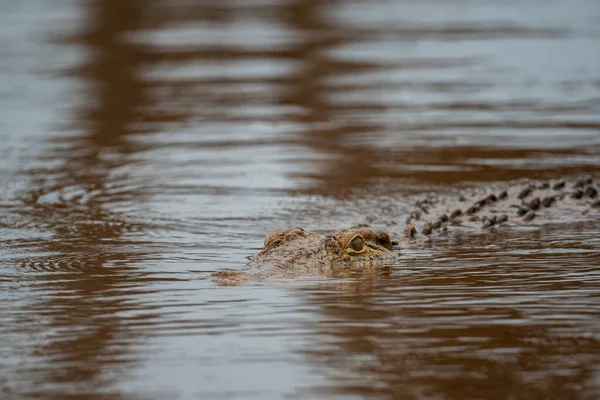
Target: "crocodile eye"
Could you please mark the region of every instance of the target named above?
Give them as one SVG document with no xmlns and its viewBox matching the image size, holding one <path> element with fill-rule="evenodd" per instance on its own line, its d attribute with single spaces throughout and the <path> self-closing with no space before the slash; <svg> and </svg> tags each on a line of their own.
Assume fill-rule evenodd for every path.
<svg viewBox="0 0 600 400">
<path fill-rule="evenodd" d="M 355 251 L 361 251 L 363 248 L 364 243 L 363 242 L 362 238 L 358 237 L 355 237 L 350 243 L 350 247 Z"/>
</svg>

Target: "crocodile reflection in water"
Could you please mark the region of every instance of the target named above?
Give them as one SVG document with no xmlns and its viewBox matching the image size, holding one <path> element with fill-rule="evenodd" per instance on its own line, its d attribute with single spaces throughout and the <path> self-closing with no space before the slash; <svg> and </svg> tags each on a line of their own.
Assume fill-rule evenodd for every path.
<svg viewBox="0 0 600 400">
<path fill-rule="evenodd" d="M 485 232 L 507 225 L 516 226 L 526 224 L 565 223 L 588 219 L 600 210 L 600 199 L 592 178 L 584 178 L 568 182 L 563 180 L 548 182 L 527 180 L 470 190 L 452 195 L 429 195 L 416 200 L 415 209 L 408 217 L 406 227 L 398 231 L 396 224 L 386 224 L 386 232 L 361 225 L 325 236 L 299 228 L 282 229 L 267 235 L 263 248 L 242 270 L 225 270 L 216 272 L 212 275 L 218 283 L 237 284 L 252 280 L 259 280 L 270 277 L 293 277 L 299 275 L 334 274 L 341 271 L 370 271 L 392 265 L 398 254 L 397 249 L 429 241 L 429 236 L 437 231 L 460 230 L 471 232 Z"/>
</svg>

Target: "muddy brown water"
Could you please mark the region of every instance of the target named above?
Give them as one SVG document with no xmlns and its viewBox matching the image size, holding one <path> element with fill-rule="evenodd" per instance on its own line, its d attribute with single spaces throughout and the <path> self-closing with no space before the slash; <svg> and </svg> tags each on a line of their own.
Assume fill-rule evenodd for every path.
<svg viewBox="0 0 600 400">
<path fill-rule="evenodd" d="M 402 221 L 411 206 L 408 195 L 532 176 L 542 178 L 600 173 L 600 6 L 596 0 L 507 1 L 293 1 L 28 0 L 0 2 L 0 397 L 4 399 L 200 399 L 355 398 L 412 399 L 600 399 L 600 217 L 597 213 L 573 223 L 449 235 L 424 248 L 406 251 L 389 272 L 335 279 L 308 277 L 297 281 L 221 288 L 206 278 L 212 270 L 240 267 L 261 246 L 263 233 L 292 224 L 323 232 L 357 223 L 369 215 Z"/>
</svg>

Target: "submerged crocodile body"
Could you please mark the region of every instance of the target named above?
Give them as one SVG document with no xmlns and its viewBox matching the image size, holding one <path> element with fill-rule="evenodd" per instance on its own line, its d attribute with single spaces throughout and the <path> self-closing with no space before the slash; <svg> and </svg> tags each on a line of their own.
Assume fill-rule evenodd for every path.
<svg viewBox="0 0 600 400">
<path fill-rule="evenodd" d="M 299 228 L 283 229 L 266 235 L 263 249 L 241 270 L 224 270 L 213 273 L 213 277 L 217 282 L 227 284 L 238 284 L 270 277 L 293 277 L 301 275 L 330 274 L 342 271 L 367 271 L 391 265 L 398 255 L 401 248 L 429 241 L 433 234 L 455 229 L 473 232 L 484 232 L 509 226 L 580 221 L 600 216 L 600 197 L 591 177 L 576 180 L 538 181 L 524 180 L 506 184 L 489 185 L 484 188 L 467 190 L 453 194 L 432 194 L 419 198 L 415 204 L 415 209 L 406 219 L 405 228 L 393 222 L 385 224 L 385 230 L 371 229 L 368 224 L 362 224 L 325 236 Z"/>
<path fill-rule="evenodd" d="M 568 181 L 564 180 L 548 181 L 522 180 L 506 184 L 489 185 L 485 187 L 466 190 L 450 195 L 431 194 L 420 198 L 415 202 L 415 208 L 406 219 L 407 229 L 403 232 L 411 238 L 429 236 L 438 231 L 446 231 L 450 229 L 478 232 L 510 226 L 553 224 L 576 222 L 598 217 L 600 213 L 600 197 L 591 177 Z M 389 230 L 394 228 L 388 224 Z"/>
</svg>

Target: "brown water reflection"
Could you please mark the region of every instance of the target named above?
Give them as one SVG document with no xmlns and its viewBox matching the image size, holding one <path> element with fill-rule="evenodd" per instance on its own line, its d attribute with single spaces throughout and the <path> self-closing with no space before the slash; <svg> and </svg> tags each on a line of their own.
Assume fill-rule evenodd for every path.
<svg viewBox="0 0 600 400">
<path fill-rule="evenodd" d="M 598 330 L 598 275 L 589 264 L 597 258 L 598 243 L 582 243 L 579 237 L 564 241 L 560 233 L 509 232 L 503 239 L 513 243 L 510 251 L 497 245 L 497 238 L 460 237 L 435 251 L 433 268 L 431 258 L 405 260 L 405 270 L 390 279 L 361 280 L 339 284 L 327 283 L 298 293 L 319 310 L 320 318 L 310 323 L 315 339 L 304 352 L 314 365 L 318 365 L 328 379 L 320 393 L 352 395 L 379 398 L 518 398 L 594 398 L 598 393 L 598 368 L 588 362 L 597 355 L 600 344 L 594 332 Z M 555 262 L 569 258 L 570 263 L 589 266 L 578 272 L 557 268 L 540 259 L 539 253 L 549 251 L 555 254 Z M 570 319 L 559 318 L 554 312 L 568 302 Z M 576 333 L 581 329 L 586 330 L 590 335 Z M 597 223 L 587 229 L 598 230 Z"/>
<path fill-rule="evenodd" d="M 8 280 L 30 289 L 30 298 L 19 306 L 21 317 L 8 329 L 22 337 L 12 345 L 25 352 L 14 371 L 25 378 L 17 396 L 40 398 L 84 398 L 119 395 L 115 383 L 137 360 L 127 349 L 139 342 L 130 331 L 131 320 L 118 316 L 139 307 L 131 300 L 145 291 L 143 284 L 150 277 L 134 266 L 144 260 L 147 252 L 136 245 L 135 238 L 125 237 L 145 229 L 144 224 L 129 222 L 126 216 L 107 210 L 106 205 L 118 201 L 143 202 L 144 192 L 128 185 L 125 179 L 114 176 L 114 171 L 127 166 L 129 154 L 136 150 L 127 143 L 126 135 L 137 132 L 134 125 L 139 121 L 142 108 L 148 103 L 146 90 L 137 73 L 142 52 L 120 43 L 120 36 L 127 31 L 140 28 L 140 7 L 126 1 L 98 3 L 90 12 L 89 31 L 82 35 L 80 43 L 89 50 L 89 56 L 78 72 L 88 83 L 87 101 L 77 106 L 79 116 L 72 121 L 77 130 L 86 127 L 83 134 L 56 139 L 56 147 L 40 155 L 46 160 L 60 160 L 59 166 L 29 170 L 31 185 L 21 196 L 22 204 L 14 210 L 31 231 L 51 232 L 49 239 L 14 240 L 11 244 L 12 249 L 37 255 L 12 258 L 11 263 L 21 266 L 18 280 Z M 41 340 L 29 339 L 40 335 L 46 339 Z M 106 364 L 115 366 L 107 372 Z M 105 158 L 110 149 L 111 158 Z"/>
<path fill-rule="evenodd" d="M 0 3 L 0 139 L 0 186 L 0 336 L 0 393 L 7 398 L 235 398 L 326 397 L 421 398 L 598 398 L 600 353 L 598 343 L 598 218 L 591 214 L 588 223 L 507 231 L 493 236 L 449 236 L 425 248 L 406 252 L 389 275 L 221 289 L 205 279 L 208 271 L 241 266 L 267 231 L 291 224 L 324 231 L 359 222 L 368 214 L 401 221 L 412 204 L 409 193 L 531 176 L 541 178 L 600 173 L 600 64 L 597 23 L 600 11 L 593 0 L 538 2 L 502 5 L 491 2 L 417 2 L 225 1 L 97 0 L 78 3 L 36 0 Z"/>
</svg>

